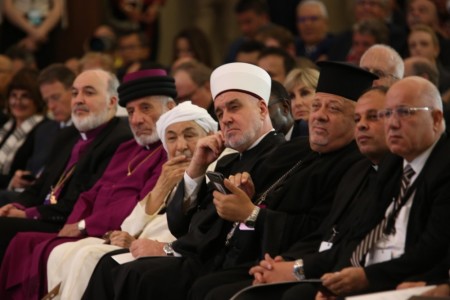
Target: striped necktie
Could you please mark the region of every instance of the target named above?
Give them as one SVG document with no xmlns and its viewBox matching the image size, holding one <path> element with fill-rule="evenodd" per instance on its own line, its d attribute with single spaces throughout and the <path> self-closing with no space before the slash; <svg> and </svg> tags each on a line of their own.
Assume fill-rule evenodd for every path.
<svg viewBox="0 0 450 300">
<path fill-rule="evenodd" d="M 401 207 L 407 199 L 404 199 L 407 191 L 410 185 L 410 181 L 415 172 L 408 163 L 405 167 L 403 171 L 399 196 L 396 198 L 392 212 L 390 213 L 388 217 L 384 217 L 381 222 L 377 224 L 377 226 L 370 231 L 358 245 L 352 254 L 351 261 L 352 266 L 357 267 L 361 267 L 361 262 L 364 257 L 368 252 L 375 244 L 385 233 L 386 227 L 390 228 L 389 233 L 395 234 L 395 219 Z"/>
</svg>

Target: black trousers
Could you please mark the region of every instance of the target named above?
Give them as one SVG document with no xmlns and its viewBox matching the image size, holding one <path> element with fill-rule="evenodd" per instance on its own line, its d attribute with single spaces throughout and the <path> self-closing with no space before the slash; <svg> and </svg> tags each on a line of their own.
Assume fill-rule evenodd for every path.
<svg viewBox="0 0 450 300">
<path fill-rule="evenodd" d="M 0 262 L 2 261 L 5 253 L 10 242 L 18 232 L 57 232 L 62 228 L 62 224 L 53 223 L 40 221 L 31 219 L 0 217 Z"/>
<path fill-rule="evenodd" d="M 244 266 L 246 267 L 235 268 L 218 271 L 201 277 L 196 280 L 193 285 L 190 292 L 190 300 L 201 300 L 206 299 L 210 300 L 229 299 L 236 293 L 242 289 L 252 284 L 253 278 L 248 273 L 250 267 Z"/>
<path fill-rule="evenodd" d="M 185 299 L 193 282 L 201 273 L 201 268 L 192 260 L 180 257 L 155 257 L 143 258 L 127 263 L 120 265 L 110 257 L 116 254 L 125 252 L 128 250 L 118 250 L 106 254 L 101 259 L 96 267 L 82 299 L 110 300 L 111 299 Z"/>
<path fill-rule="evenodd" d="M 242 267 L 225 270 L 214 273 L 198 278 L 192 287 L 190 294 L 190 300 L 228 300 L 243 289 L 251 286 L 253 279 L 248 273 L 249 267 Z M 314 299 L 317 292 L 315 285 L 304 283 L 292 282 L 292 283 L 272 285 L 264 285 L 256 286 L 240 293 L 236 300 L 261 300 L 284 299 L 282 300 Z"/>
</svg>

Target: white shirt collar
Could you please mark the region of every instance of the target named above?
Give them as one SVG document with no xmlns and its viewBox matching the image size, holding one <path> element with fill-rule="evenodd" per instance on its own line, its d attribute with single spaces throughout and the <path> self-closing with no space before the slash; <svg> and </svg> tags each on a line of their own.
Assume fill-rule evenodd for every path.
<svg viewBox="0 0 450 300">
<path fill-rule="evenodd" d="M 293 125 L 286 134 L 285 137 L 286 141 L 290 141 L 291 139 L 294 127 L 294 125 Z"/>
<path fill-rule="evenodd" d="M 412 184 L 418 176 L 422 170 L 432 151 L 436 145 L 439 140 L 439 139 L 433 143 L 429 148 L 410 162 L 404 159 L 403 162 L 403 169 L 408 163 L 411 167 L 415 172 L 415 173 L 412 177 L 410 183 Z"/>
<path fill-rule="evenodd" d="M 80 132 L 81 138 L 85 141 L 88 139 L 86 134 L 84 132 Z"/>
</svg>

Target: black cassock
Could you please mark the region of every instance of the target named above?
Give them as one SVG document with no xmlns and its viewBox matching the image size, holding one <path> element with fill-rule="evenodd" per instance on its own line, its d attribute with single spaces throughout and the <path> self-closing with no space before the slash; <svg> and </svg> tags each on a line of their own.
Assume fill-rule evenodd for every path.
<svg viewBox="0 0 450 300">
<path fill-rule="evenodd" d="M 85 299 L 111 299 L 113 295 L 117 299 L 133 298 L 140 299 L 185 299 L 192 284 L 198 277 L 215 271 L 233 267 L 243 264 L 252 264 L 261 258 L 264 253 L 277 254 L 285 250 L 302 236 L 308 234 L 318 227 L 329 211 L 336 188 L 342 176 L 348 168 L 362 157 L 353 142 L 339 150 L 326 154 L 320 154 L 310 150 L 308 138 L 298 138 L 280 146 L 258 167 L 250 168 L 257 192 L 263 191 L 300 160 L 302 164 L 287 179 L 269 194 L 259 215 L 254 230 L 237 229 L 226 247 L 225 242 L 233 224 L 220 218 L 216 213 L 209 190 L 205 190 L 206 197 L 199 197 L 200 201 L 195 213 L 189 218 L 190 224 L 189 231 L 173 243 L 173 249 L 183 257 L 145 258 L 117 267 L 107 255 L 100 260 L 85 294 Z M 227 176 L 233 172 L 238 159 L 224 166 L 219 163 L 217 168 Z M 267 150 L 275 147 L 266 137 L 258 147 L 264 145 Z"/>
</svg>

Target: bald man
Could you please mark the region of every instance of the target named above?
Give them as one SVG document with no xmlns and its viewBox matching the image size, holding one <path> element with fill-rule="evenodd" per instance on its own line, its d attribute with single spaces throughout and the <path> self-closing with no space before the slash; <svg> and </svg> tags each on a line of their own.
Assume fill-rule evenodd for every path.
<svg viewBox="0 0 450 300">
<path fill-rule="evenodd" d="M 450 166 L 450 141 L 445 133 L 445 123 L 443 119 L 442 102 L 437 88 L 425 79 L 417 77 L 408 77 L 394 84 L 387 92 L 385 109 L 379 113 L 379 117 L 383 117 L 387 144 L 393 155 L 385 159 L 379 170 L 379 191 L 377 195 L 379 206 L 372 215 L 359 224 L 348 244 L 341 252 L 339 261 L 335 266 L 332 273 L 325 274 L 322 278 L 324 286 L 337 295 L 359 294 L 369 291 L 379 291 L 391 289 L 410 276 L 423 273 L 446 256 L 450 236 L 448 229 L 450 225 L 450 204 L 448 193 L 450 174 L 448 170 Z"/>
</svg>

